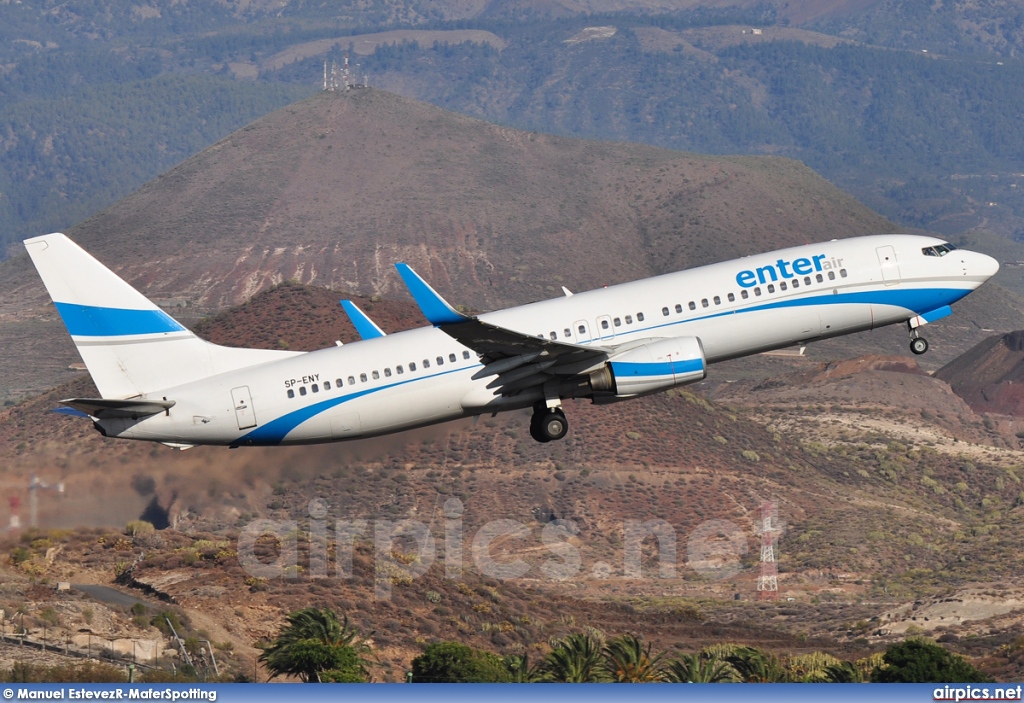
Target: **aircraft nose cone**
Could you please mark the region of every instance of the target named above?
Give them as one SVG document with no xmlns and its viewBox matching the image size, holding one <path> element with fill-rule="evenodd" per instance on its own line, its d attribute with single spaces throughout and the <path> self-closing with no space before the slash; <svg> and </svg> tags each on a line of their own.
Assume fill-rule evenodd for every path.
<svg viewBox="0 0 1024 703">
<path fill-rule="evenodd" d="M 976 253 L 975 257 L 977 261 L 972 267 L 977 269 L 979 274 L 988 277 L 994 276 L 998 271 L 1000 267 L 999 261 L 990 256 L 978 253 Z"/>
</svg>

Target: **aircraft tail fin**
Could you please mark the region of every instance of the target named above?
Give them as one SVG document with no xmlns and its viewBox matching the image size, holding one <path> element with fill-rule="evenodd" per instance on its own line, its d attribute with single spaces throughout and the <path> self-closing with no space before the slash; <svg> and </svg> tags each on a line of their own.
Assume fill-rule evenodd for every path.
<svg viewBox="0 0 1024 703">
<path fill-rule="evenodd" d="M 25 246 L 83 360 L 103 398 L 133 398 L 226 371 L 272 361 L 295 353 L 221 347 L 202 340 L 136 290 L 63 234 L 56 233 L 25 240 Z"/>
</svg>

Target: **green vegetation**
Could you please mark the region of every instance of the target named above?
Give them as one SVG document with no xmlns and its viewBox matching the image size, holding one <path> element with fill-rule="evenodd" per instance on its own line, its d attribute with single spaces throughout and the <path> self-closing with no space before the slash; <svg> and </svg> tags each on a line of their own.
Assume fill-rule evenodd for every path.
<svg viewBox="0 0 1024 703">
<path fill-rule="evenodd" d="M 983 674 L 963 658 L 947 651 L 939 645 L 921 639 L 910 639 L 889 647 L 883 658 L 884 664 L 873 671 L 870 681 L 883 683 L 936 682 L 972 683 L 993 682 L 991 678 Z"/>
<path fill-rule="evenodd" d="M 508 682 L 512 680 L 512 674 L 504 662 L 495 654 L 475 649 L 461 643 L 448 641 L 431 644 L 426 647 L 423 654 L 412 661 L 412 681 L 418 683 L 463 683 Z M 517 659 L 509 663 L 514 667 L 521 667 L 521 660 Z"/>
<path fill-rule="evenodd" d="M 265 664 L 272 678 L 284 675 L 296 676 L 306 683 L 334 682 L 339 683 L 364 682 L 368 680 L 370 647 L 360 633 L 350 625 L 346 615 L 340 621 L 336 613 L 328 609 L 305 608 L 290 614 L 287 618 L 288 624 L 283 627 L 273 642 L 264 648 L 259 660 Z"/>
</svg>

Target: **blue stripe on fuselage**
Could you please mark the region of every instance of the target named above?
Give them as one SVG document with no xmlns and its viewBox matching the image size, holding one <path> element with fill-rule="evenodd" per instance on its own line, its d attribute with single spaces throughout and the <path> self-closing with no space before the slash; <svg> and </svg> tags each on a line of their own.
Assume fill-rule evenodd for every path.
<svg viewBox="0 0 1024 703">
<path fill-rule="evenodd" d="M 67 329 L 72 336 L 106 337 L 163 333 L 186 331 L 185 328 L 161 310 L 137 310 L 90 306 L 58 302 L 54 303 Z"/>
<path fill-rule="evenodd" d="M 243 445 L 278 445 L 283 441 L 287 434 L 304 422 L 323 412 L 346 402 L 377 392 L 421 381 L 467 370 L 481 365 L 476 365 L 458 368 L 418 378 L 413 378 L 373 388 L 369 388 L 308 405 L 281 416 L 255 429 L 236 440 L 235 444 Z"/>
</svg>

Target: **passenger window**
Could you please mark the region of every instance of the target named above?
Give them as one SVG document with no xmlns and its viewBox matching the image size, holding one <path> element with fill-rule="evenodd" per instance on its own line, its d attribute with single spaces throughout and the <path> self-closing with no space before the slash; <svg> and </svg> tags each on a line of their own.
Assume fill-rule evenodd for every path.
<svg viewBox="0 0 1024 703">
<path fill-rule="evenodd" d="M 632 324 L 632 316 L 630 315 L 626 315 L 625 317 L 625 321 L 627 325 L 628 325 Z"/>
<path fill-rule="evenodd" d="M 355 383 L 355 377 L 353 376 L 349 376 L 348 379 L 348 384 L 350 385 L 354 385 Z"/>
<path fill-rule="evenodd" d="M 372 372 L 372 378 L 377 381 L 380 377 L 379 371 L 375 370 L 373 371 Z"/>
<path fill-rule="evenodd" d="M 809 287 L 812 283 L 811 277 L 810 276 L 806 276 L 804 280 L 804 284 Z"/>
<path fill-rule="evenodd" d="M 319 391 L 319 385 L 315 383 L 313 384 L 312 385 L 312 392 L 314 393 L 318 393 Z"/>
<path fill-rule="evenodd" d="M 637 321 L 639 322 L 643 322 L 644 320 L 644 315 L 642 312 L 638 312 L 640 313 L 637 313 Z"/>
<path fill-rule="evenodd" d="M 563 331 L 565 338 L 569 339 L 572 335 L 571 330 L 570 328 L 565 328 Z"/>
<path fill-rule="evenodd" d="M 692 310 L 696 310 L 696 304 L 694 301 L 690 301 L 688 304 L 689 309 L 692 311 Z"/>
<path fill-rule="evenodd" d="M 613 323 L 615 327 L 617 327 L 621 326 L 621 319 L 617 317 L 613 319 Z"/>
<path fill-rule="evenodd" d="M 675 312 L 678 313 L 682 313 L 683 310 L 681 305 L 676 303 L 675 308 Z M 694 309 L 693 303 L 690 303 L 690 310 Z"/>
<path fill-rule="evenodd" d="M 668 316 L 670 313 L 669 308 L 667 307 L 663 307 L 662 310 L 663 316 Z"/>
<path fill-rule="evenodd" d="M 329 390 L 331 389 L 331 385 L 330 381 L 325 381 L 324 384 L 324 391 Z"/>
<path fill-rule="evenodd" d="M 584 325 L 579 325 L 578 328 L 578 332 L 581 334 L 585 334 L 585 329 L 586 329 Z"/>
<path fill-rule="evenodd" d="M 828 275 L 829 280 L 835 280 L 836 277 L 834 271 L 829 270 Z"/>
<path fill-rule="evenodd" d="M 841 269 L 840 271 L 840 275 L 842 278 L 846 278 L 848 274 L 846 269 Z"/>
<path fill-rule="evenodd" d="M 735 296 L 734 294 L 730 292 L 727 297 L 728 301 L 730 302 L 734 302 L 735 300 Z"/>
<path fill-rule="evenodd" d="M 793 279 L 791 282 L 792 287 L 795 289 L 799 288 L 799 279 Z"/>
<path fill-rule="evenodd" d="M 787 290 L 787 284 L 785 281 L 781 281 L 779 285 L 780 290 L 783 291 Z"/>
<path fill-rule="evenodd" d="M 449 356 L 449 361 L 453 363 L 457 362 L 457 358 L 454 353 L 450 353 Z"/>
<path fill-rule="evenodd" d="M 414 372 L 418 369 L 415 362 L 410 362 L 409 364 L 409 368 L 410 372 Z"/>
<path fill-rule="evenodd" d="M 601 320 L 601 325 L 602 329 L 608 329 L 609 325 L 608 320 Z"/>
<path fill-rule="evenodd" d="M 467 349 L 462 352 L 463 359 L 467 360 L 470 359 L 470 353 Z"/>
<path fill-rule="evenodd" d="M 754 293 L 756 297 L 760 297 L 762 293 L 760 287 L 755 287 L 754 289 Z"/>
<path fill-rule="evenodd" d="M 425 369 L 430 367 L 430 362 L 427 358 L 422 361 L 423 368 Z"/>
<path fill-rule="evenodd" d="M 396 372 L 398 375 L 402 375 L 404 373 L 404 369 L 402 365 L 397 365 L 396 368 Z"/>
<path fill-rule="evenodd" d="M 741 289 L 741 298 L 745 300 L 749 298 L 749 294 L 747 290 L 743 289 L 742 291 Z"/>
<path fill-rule="evenodd" d="M 818 283 L 822 283 L 824 279 L 822 274 L 818 273 L 815 278 Z"/>
<path fill-rule="evenodd" d="M 557 335 L 555 331 L 550 331 L 549 336 L 550 340 L 554 341 L 557 340 Z"/>
<path fill-rule="evenodd" d="M 384 370 L 384 376 L 390 378 L 392 375 L 391 369 L 387 366 Z"/>
<path fill-rule="evenodd" d="M 721 300 L 720 296 L 715 295 L 717 296 L 714 296 L 713 301 L 715 305 L 719 305 L 721 304 Z"/>
<path fill-rule="evenodd" d="M 705 308 L 709 307 L 709 303 L 708 299 L 702 299 L 701 301 L 701 305 L 704 309 Z"/>
<path fill-rule="evenodd" d="M 295 393 L 293 389 L 288 389 L 287 392 L 287 397 L 289 398 L 293 398 L 295 397 Z"/>
<path fill-rule="evenodd" d="M 367 382 L 368 378 L 366 373 L 361 373 L 359 377 L 361 382 Z"/>
<path fill-rule="evenodd" d="M 441 356 L 437 356 L 439 357 L 436 357 L 436 364 L 439 366 L 443 365 L 445 359 Z"/>
<path fill-rule="evenodd" d="M 337 388 L 341 388 L 343 385 L 342 379 L 338 378 L 335 383 L 336 387 Z"/>
<path fill-rule="evenodd" d="M 307 391 L 305 386 L 301 386 L 299 390 L 300 396 L 304 396 L 307 395 Z"/>
<path fill-rule="evenodd" d="M 767 292 L 770 294 L 775 292 L 775 288 L 774 284 L 768 284 L 767 287 Z"/>
</svg>

